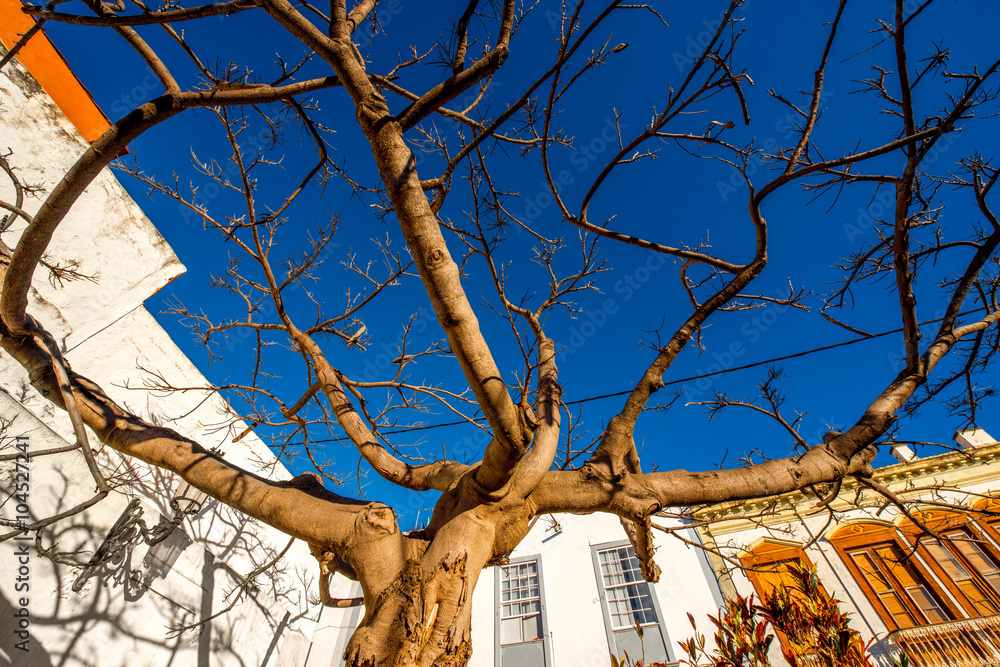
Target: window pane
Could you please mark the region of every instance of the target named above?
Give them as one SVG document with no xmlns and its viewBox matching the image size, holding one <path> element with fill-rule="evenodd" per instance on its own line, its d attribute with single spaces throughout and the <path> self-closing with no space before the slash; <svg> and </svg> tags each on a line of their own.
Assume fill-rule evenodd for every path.
<svg viewBox="0 0 1000 667">
<path fill-rule="evenodd" d="M 1000 594 L 1000 568 L 991 556 L 983 549 L 981 545 L 967 539 L 958 539 L 954 544 L 970 564 L 990 585 L 996 593 Z"/>
<path fill-rule="evenodd" d="M 501 622 L 501 644 L 505 644 L 518 643 L 522 641 L 522 623 L 518 617 L 513 619 L 503 619 Z"/>
<path fill-rule="evenodd" d="M 934 598 L 930 591 L 923 584 L 906 589 L 910 596 L 927 619 L 929 623 L 941 623 L 950 620 L 944 611 Z"/>
<path fill-rule="evenodd" d="M 889 591 L 884 593 L 880 593 L 879 597 L 897 623 L 902 628 L 906 628 L 913 627 L 917 624 L 913 617 L 908 611 L 897 594 L 893 591 Z"/>
<path fill-rule="evenodd" d="M 919 576 L 908 563 L 906 556 L 899 548 L 894 545 L 886 545 L 875 548 L 875 551 L 879 559 L 881 566 L 890 573 L 893 578 L 904 587 L 908 588 L 919 584 Z"/>
<path fill-rule="evenodd" d="M 598 555 L 605 592 L 605 598 L 613 629 L 617 630 L 632 627 L 636 625 L 657 622 L 648 585 L 642 578 L 639 561 L 631 547 L 620 547 L 599 552 Z"/>
<path fill-rule="evenodd" d="M 865 577 L 876 591 L 880 593 L 891 589 L 889 582 L 881 572 L 869 554 L 865 550 L 851 554 L 853 558 Z"/>
<path fill-rule="evenodd" d="M 902 628 L 914 627 L 918 624 L 915 618 L 908 610 L 899 595 L 890 584 L 888 578 L 882 573 L 869 553 L 865 549 L 851 554 L 851 556 L 861 571 L 897 624 Z"/>
<path fill-rule="evenodd" d="M 949 540 L 945 545 L 934 541 L 936 549 L 933 553 L 939 561 L 948 557 L 959 563 L 966 577 L 953 577 L 952 570 L 948 571 L 979 616 L 993 615 L 1000 612 L 1000 607 L 995 596 L 1000 592 L 1000 571 L 991 555 L 976 542 L 971 534 L 963 530 L 947 533 Z"/>
<path fill-rule="evenodd" d="M 616 549 L 599 553 L 602 572 L 605 586 L 618 585 L 623 584 L 624 582 L 620 560 Z"/>
<path fill-rule="evenodd" d="M 526 617 L 523 618 L 523 629 L 521 641 L 534 641 L 540 639 L 542 635 L 541 620 L 540 614 Z"/>
<path fill-rule="evenodd" d="M 884 543 L 863 548 L 851 553 L 852 557 L 900 627 L 937 623 L 951 620 L 951 616 L 918 570 L 907 560 L 906 555 L 895 543 Z M 920 611 L 921 618 L 916 617 L 914 610 Z"/>
<path fill-rule="evenodd" d="M 983 616 L 993 615 L 1000 611 L 988 595 L 983 589 L 981 584 L 973 579 L 970 579 L 959 583 L 959 587 L 963 593 L 973 605 L 978 615 Z"/>
<path fill-rule="evenodd" d="M 505 645 L 537 640 L 541 638 L 540 588 L 538 581 L 537 561 L 530 561 L 501 568 L 501 644 Z"/>
<path fill-rule="evenodd" d="M 924 542 L 929 551 L 937 562 L 941 565 L 949 577 L 955 581 L 960 581 L 971 578 L 971 575 L 965 568 L 954 554 L 946 548 L 936 539 L 931 539 Z"/>
</svg>

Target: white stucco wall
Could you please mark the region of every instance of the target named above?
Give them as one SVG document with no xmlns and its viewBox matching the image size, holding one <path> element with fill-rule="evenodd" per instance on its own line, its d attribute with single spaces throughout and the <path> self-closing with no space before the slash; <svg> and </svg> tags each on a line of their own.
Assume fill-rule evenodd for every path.
<svg viewBox="0 0 1000 667">
<path fill-rule="evenodd" d="M 543 580 L 543 596 L 550 643 L 549 652 L 555 665 L 608 666 L 610 652 L 602 606 L 603 591 L 593 561 L 593 546 L 609 544 L 627 544 L 627 537 L 617 517 L 605 514 L 581 516 L 568 514 L 554 515 L 560 531 L 556 530 L 549 519 L 542 517 L 511 555 L 512 559 L 537 555 L 541 564 Z M 678 641 L 688 639 L 691 634 L 688 611 L 698 618 L 717 612 L 720 601 L 717 586 L 701 551 L 658 531 L 654 531 L 655 559 L 662 571 L 659 582 L 651 585 L 661 616 L 660 621 L 665 631 L 667 648 L 672 659 L 678 660 Z M 494 581 L 498 575 L 494 567 L 484 573 L 474 599 L 486 601 L 476 611 L 491 609 L 488 618 L 496 619 Z M 493 635 L 474 645 L 473 666 L 492 667 L 494 663 L 495 640 Z M 666 527 L 680 526 L 676 520 L 657 517 L 653 521 Z M 684 537 L 692 539 L 692 532 L 687 530 Z"/>
<path fill-rule="evenodd" d="M 299 665 L 300 661 L 278 661 L 279 641 L 296 643 L 286 625 L 302 626 L 301 584 L 293 571 L 260 579 L 260 591 L 250 600 L 204 629 L 169 638 L 167 627 L 190 623 L 226 607 L 225 597 L 248 570 L 245 561 L 256 530 L 251 527 L 236 531 L 242 519 L 208 504 L 200 514 L 189 518 L 161 546 L 152 548 L 141 542 L 93 574 L 78 593 L 71 588 L 81 572 L 37 555 L 33 542 L 3 542 L 0 573 L 0 655 L 20 666 L 147 665 Z M 27 502 L 36 520 L 73 506 L 93 494 L 93 485 L 77 451 L 32 458 Z M 101 544 L 128 504 L 128 496 L 113 492 L 106 500 L 44 532 L 43 546 L 63 552 L 81 551 L 83 561 Z M 68 444 L 5 392 L 0 392 L 0 417 L 16 420 L 7 431 L 0 453 L 9 453 L 12 435 L 27 436 L 32 454 Z M 16 620 L 13 611 L 21 597 L 27 597 L 31 621 L 29 651 L 25 654 L 11 647 Z M 21 546 L 29 547 L 27 589 L 14 591 L 22 562 L 13 557 Z M 160 518 L 158 498 L 141 501 L 146 525 L 152 528 Z M 178 549 L 177 560 L 168 568 L 159 567 L 154 556 Z M 6 463 L 1 487 L 10 490 Z M 210 529 L 223 521 L 229 531 Z"/>
<path fill-rule="evenodd" d="M 64 283 L 60 289 L 51 288 L 47 269 L 39 266 L 34 275 L 35 292 L 31 311 L 68 350 L 143 303 L 146 299 L 184 271 L 184 267 L 149 220 L 109 170 L 103 170 L 88 187 L 54 235 L 47 249 L 48 262 L 63 265 L 76 261 L 78 272 L 95 278 L 99 288 L 87 280 Z M 0 74 L 0 150 L 12 153 L 7 159 L 23 183 L 43 188 L 42 196 L 27 196 L 22 207 L 29 215 L 36 212 L 45 196 L 89 146 L 72 124 L 16 60 L 6 65 Z M 3 238 L 12 247 L 27 223 L 18 218 Z M 0 181 L 0 199 L 13 202 L 13 188 L 4 174 Z"/>
<path fill-rule="evenodd" d="M 320 611 L 308 652 L 308 659 L 300 663 L 300 667 L 337 667 L 344 664 L 343 656 L 347 643 L 364 614 L 364 606 L 344 609 L 334 608 L 324 608 Z M 339 575 L 331 578 L 330 585 L 331 596 L 335 598 L 350 598 L 362 596 L 360 585 Z"/>
<path fill-rule="evenodd" d="M 70 589 L 81 570 L 38 556 L 32 543 L 0 542 L 0 659 L 20 666 L 161 665 L 235 666 L 270 665 L 299 667 L 304 663 L 317 610 L 305 598 L 315 586 L 316 565 L 304 544 L 297 542 L 273 572 L 261 576 L 251 597 L 202 628 L 171 639 L 166 627 L 204 618 L 229 606 L 228 596 L 242 577 L 278 553 L 288 541 L 288 536 L 210 501 L 159 546 L 151 549 L 141 542 L 90 577 L 79 594 Z M 94 280 L 52 285 L 43 267 L 35 275 L 28 310 L 58 338 L 73 369 L 97 381 L 114 400 L 209 447 L 218 446 L 236 465 L 281 480 L 290 475 L 253 433 L 233 444 L 232 438 L 246 427 L 238 420 L 220 431 L 218 424 L 233 420 L 230 409 L 218 396 L 198 391 L 170 393 L 145 389 L 151 371 L 177 386 L 198 387 L 209 384 L 141 304 L 185 269 L 159 233 L 107 169 L 88 188 L 57 231 L 49 247 L 50 262 L 78 262 L 77 270 Z M 15 60 L 0 70 L 0 150 L 12 150 L 8 160 L 23 182 L 49 190 L 87 146 L 74 127 Z M 64 560 L 87 562 L 133 497 L 139 498 L 148 527 L 173 514 L 168 504 L 178 483 L 173 476 L 105 450 L 98 459 L 112 482 L 127 482 L 98 505 L 45 531 L 42 545 L 69 553 Z M 0 439 L 0 456 L 14 452 L 12 437 L 26 434 L 33 454 L 74 441 L 68 417 L 29 387 L 24 369 L 0 351 L 0 418 L 13 421 Z M 34 520 L 72 506 L 93 495 L 94 484 L 79 451 L 33 458 L 30 465 L 30 510 Z M 15 590 L 20 546 L 30 544 L 31 653 L 13 652 L 14 612 L 23 593 Z M 13 518 L 17 505 L 8 498 L 17 472 L 13 461 L 0 461 L 1 518 Z M 25 225 L 18 220 L 2 237 L 12 247 Z M 12 187 L 0 177 L 0 199 L 13 200 Z M 43 199 L 28 197 L 22 207 L 32 214 Z M 168 568 L 158 557 L 173 561 Z"/>
</svg>

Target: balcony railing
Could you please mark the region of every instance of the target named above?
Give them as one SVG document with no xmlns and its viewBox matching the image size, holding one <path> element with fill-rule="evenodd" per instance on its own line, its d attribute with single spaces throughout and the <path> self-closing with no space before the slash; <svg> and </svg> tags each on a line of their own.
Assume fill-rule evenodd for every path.
<svg viewBox="0 0 1000 667">
<path fill-rule="evenodd" d="M 1000 664 L 1000 615 L 982 618 L 961 620 L 899 630 L 889 634 L 887 638 L 897 643 L 907 655 L 913 667 L 995 667 Z"/>
</svg>

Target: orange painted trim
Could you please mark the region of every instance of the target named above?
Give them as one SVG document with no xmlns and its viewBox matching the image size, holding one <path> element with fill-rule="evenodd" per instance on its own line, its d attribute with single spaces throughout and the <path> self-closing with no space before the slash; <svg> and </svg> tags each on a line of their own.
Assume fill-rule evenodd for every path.
<svg viewBox="0 0 1000 667">
<path fill-rule="evenodd" d="M 109 120 L 95 103 L 90 94 L 70 69 L 62 55 L 41 29 L 16 53 L 16 58 L 31 74 L 76 127 L 86 141 L 92 143 L 111 126 Z M 18 0 L 0 0 L 0 40 L 8 50 L 35 24 L 34 19 L 21 11 L 22 3 Z"/>
<path fill-rule="evenodd" d="M 974 506 L 974 511 L 979 512 L 991 512 L 995 513 L 1000 512 L 1000 497 L 994 497 L 992 498 L 984 498 Z M 981 518 L 986 521 L 995 521 L 1000 520 L 1000 517 L 990 515 L 986 515 Z"/>
</svg>

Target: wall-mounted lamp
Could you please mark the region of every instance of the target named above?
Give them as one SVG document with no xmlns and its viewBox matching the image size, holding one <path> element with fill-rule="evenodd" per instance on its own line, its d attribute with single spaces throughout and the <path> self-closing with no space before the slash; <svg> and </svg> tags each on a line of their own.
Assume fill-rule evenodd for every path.
<svg viewBox="0 0 1000 667">
<path fill-rule="evenodd" d="M 170 503 L 170 505 L 176 515 L 184 516 L 197 514 L 201 510 L 204 503 L 209 497 L 206 493 L 194 487 L 182 479 Z"/>
<path fill-rule="evenodd" d="M 161 515 L 157 524 L 150 529 L 143 518 L 143 511 L 140 500 L 136 498 L 131 500 L 102 543 L 72 585 L 74 591 L 79 592 L 97 569 L 108 563 L 120 563 L 123 556 L 143 542 L 152 548 L 166 540 L 183 520 L 185 516 L 193 515 L 199 512 L 209 496 L 181 478 L 177 489 L 169 503 L 175 515 L 169 519 Z M 177 554 L 174 554 L 172 560 L 176 560 Z"/>
</svg>

